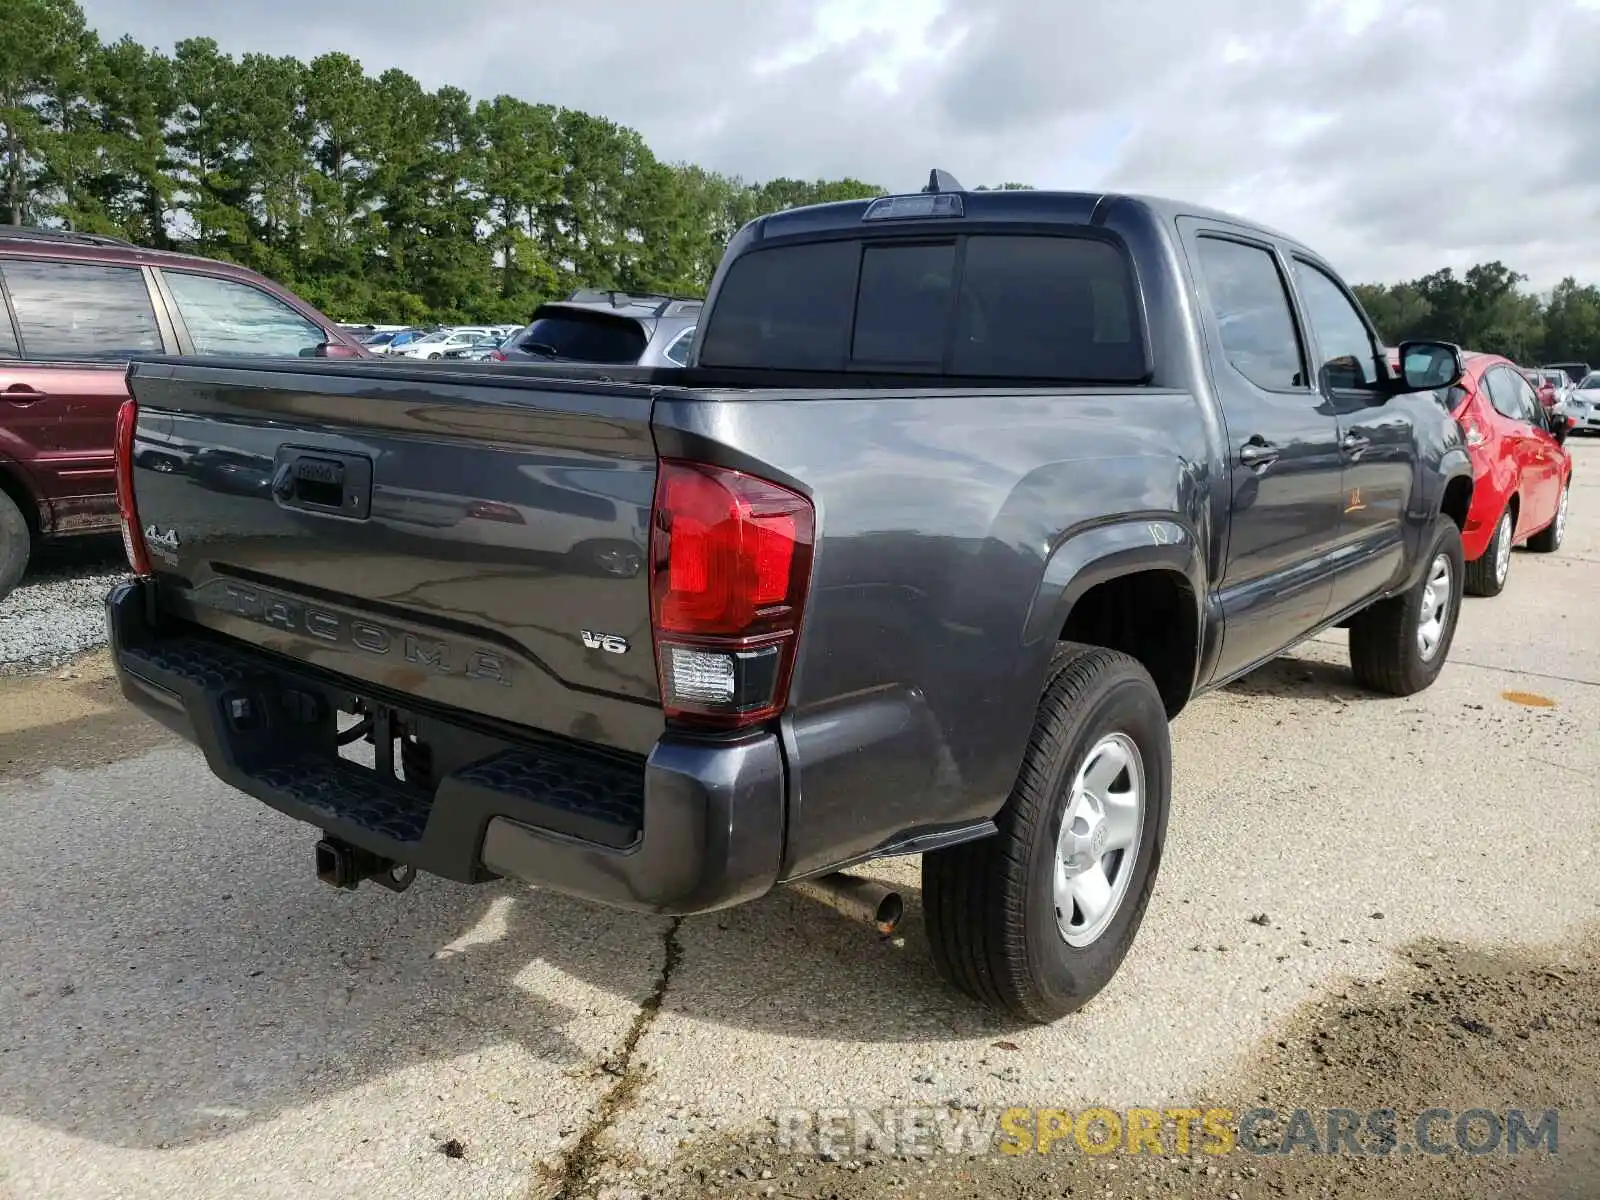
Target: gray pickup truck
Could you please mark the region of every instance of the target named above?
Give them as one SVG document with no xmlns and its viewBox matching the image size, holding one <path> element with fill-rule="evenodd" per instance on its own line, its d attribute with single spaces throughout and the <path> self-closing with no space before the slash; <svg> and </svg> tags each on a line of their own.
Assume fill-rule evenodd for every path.
<svg viewBox="0 0 1600 1200">
<path fill-rule="evenodd" d="M 1447 343 L 1406 343 L 1393 371 L 1359 306 L 1326 262 L 1283 234 L 1193 206 L 1123 195 L 965 191 L 938 171 L 923 192 L 777 212 L 742 229 L 718 269 L 686 368 L 152 359 L 134 363 L 118 436 L 120 498 L 134 579 L 107 598 L 115 659 L 125 696 L 196 743 L 223 781 L 323 831 L 315 862 L 329 883 L 404 886 L 420 871 L 470 883 L 506 877 L 643 913 L 691 914 L 733 905 L 879 857 L 921 853 L 926 933 L 943 976 L 979 1000 L 1041 1022 L 1075 1010 L 1109 982 L 1134 938 L 1157 876 L 1171 800 L 1169 720 L 1190 701 L 1331 626 L 1347 627 L 1355 678 L 1397 696 L 1428 687 L 1446 659 L 1459 609 L 1471 471 L 1460 433 L 1434 395 L 1460 376 L 1460 353 Z"/>
</svg>

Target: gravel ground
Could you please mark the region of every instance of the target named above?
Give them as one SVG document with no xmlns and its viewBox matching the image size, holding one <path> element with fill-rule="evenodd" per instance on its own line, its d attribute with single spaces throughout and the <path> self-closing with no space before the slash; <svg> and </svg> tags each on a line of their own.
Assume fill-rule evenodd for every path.
<svg viewBox="0 0 1600 1200">
<path fill-rule="evenodd" d="M 19 586 L 0 602 L 0 675 L 43 670 L 61 666 L 72 659 L 106 643 L 103 601 L 111 586 L 126 575 L 119 539 L 94 537 L 42 550 Z"/>
<path fill-rule="evenodd" d="M 0 680 L 0 931 L 0 1198 L 431 1196 L 587 1200 L 730 1195 L 948 1200 L 1173 1195 L 1265 1200 L 1288 1196 L 1591 1199 L 1599 1195 L 1600 1030 L 1600 809 L 1600 647 L 1589 616 L 1600 587 L 1600 443 L 1581 443 L 1568 544 L 1559 555 L 1517 554 L 1503 596 L 1467 602 L 1449 664 L 1433 689 L 1399 701 L 1354 688 L 1342 635 L 1332 633 L 1196 704 L 1176 723 L 1174 804 L 1163 872 L 1142 931 L 1118 979 L 1084 1011 L 1047 1028 L 1017 1028 L 944 988 L 930 967 L 913 860 L 861 868 L 906 886 L 904 935 L 883 940 L 799 895 L 781 892 L 728 911 L 673 922 L 606 910 L 506 882 L 474 889 L 425 878 L 404 895 L 334 892 L 313 879 L 314 832 L 220 785 L 197 752 L 132 719 L 96 655 L 58 677 Z M 1189 1105 L 1209 1096 L 1233 1106 L 1561 1110 L 1564 1152 L 1556 1162 L 1489 1157 L 1332 1165 L 1233 1154 L 1215 1163 L 943 1156 L 928 1164 L 829 1163 L 774 1156 L 762 1140 L 783 1107 Z"/>
</svg>

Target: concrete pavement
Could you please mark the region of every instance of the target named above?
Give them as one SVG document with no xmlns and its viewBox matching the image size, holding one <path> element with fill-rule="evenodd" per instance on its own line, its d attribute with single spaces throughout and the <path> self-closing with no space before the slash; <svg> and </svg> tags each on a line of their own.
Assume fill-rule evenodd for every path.
<svg viewBox="0 0 1600 1200">
<path fill-rule="evenodd" d="M 424 879 L 402 897 L 372 888 L 339 895 L 312 878 L 310 831 L 215 783 L 196 752 L 170 741 L 103 744 L 99 764 L 0 779 L 7 830 L 0 861 L 0 1193 L 21 1196 L 539 1196 L 646 1190 L 672 1157 L 760 1127 L 778 1107 L 905 1103 L 1136 1104 L 1186 1099 L 1237 1064 L 1306 999 L 1392 967 L 1396 948 L 1426 936 L 1510 948 L 1571 937 L 1600 920 L 1596 795 L 1600 753 L 1600 443 L 1580 440 L 1567 546 L 1556 557 L 1517 553 L 1505 594 L 1467 602 L 1449 666 L 1430 692 L 1397 702 L 1354 689 L 1337 632 L 1192 707 L 1175 725 L 1176 797 L 1162 877 L 1135 948 L 1114 985 L 1083 1013 L 1046 1029 L 1017 1029 L 944 989 L 933 974 L 914 901 L 902 937 L 885 942 L 803 898 L 781 893 L 735 911 L 678 922 L 630 917 L 510 885 L 471 889 Z M 71 713 L 75 743 L 125 728 L 104 711 Z M 915 860 L 862 869 L 916 888 Z"/>
</svg>

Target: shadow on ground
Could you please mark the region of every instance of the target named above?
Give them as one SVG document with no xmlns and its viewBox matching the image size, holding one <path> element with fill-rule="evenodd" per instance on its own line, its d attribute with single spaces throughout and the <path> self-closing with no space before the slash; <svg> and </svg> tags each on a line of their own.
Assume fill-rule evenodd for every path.
<svg viewBox="0 0 1600 1200">
<path fill-rule="evenodd" d="M 518 1045 L 561 1075 L 599 1079 L 634 1010 L 660 984 L 668 920 L 622 913 L 505 882 L 475 888 L 424 878 L 401 896 L 371 887 L 340 893 L 313 879 L 313 831 L 240 797 L 149 798 L 149 778 L 84 788 L 78 775 L 3 798 L 14 822 L 29 832 L 0 850 L 0 868 L 9 880 L 0 905 L 0 1113 L 106 1144 L 149 1148 L 202 1141 L 419 1065 L 502 1045 Z M 862 1041 L 924 1040 L 933 1033 L 983 1037 L 1008 1026 L 944 986 L 933 973 L 913 894 L 903 936 L 890 941 L 810 900 L 784 891 L 735 910 L 683 921 L 676 937 L 696 951 L 669 991 L 671 1008 L 705 1019 L 784 1035 Z M 187 751 L 167 751 L 110 770 L 166 762 L 165 777 L 193 778 Z M 113 802 L 109 793 L 140 795 L 140 803 Z"/>
<path fill-rule="evenodd" d="M 81 536 L 45 541 L 32 551 L 23 584 L 41 582 L 48 579 L 92 572 L 115 571 L 126 566 L 125 552 L 119 535 L 114 533 Z"/>
<path fill-rule="evenodd" d="M 1268 697 L 1313 700 L 1338 705 L 1359 701 L 1380 702 L 1393 698 L 1360 687 L 1355 681 L 1349 665 L 1342 663 L 1335 664 L 1308 658 L 1280 657 L 1222 688 L 1225 694 L 1244 697 Z"/>
</svg>

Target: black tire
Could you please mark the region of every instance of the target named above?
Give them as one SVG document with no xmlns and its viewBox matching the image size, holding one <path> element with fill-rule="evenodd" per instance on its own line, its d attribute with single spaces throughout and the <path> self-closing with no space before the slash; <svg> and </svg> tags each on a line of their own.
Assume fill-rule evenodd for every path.
<svg viewBox="0 0 1600 1200">
<path fill-rule="evenodd" d="M 0 490 L 0 600 L 4 599 L 21 580 L 30 557 L 31 539 L 29 527 L 22 512 L 8 494 Z"/>
<path fill-rule="evenodd" d="M 1147 669 L 1128 655 L 1102 648 L 1063 643 L 1056 654 L 1016 784 L 998 818 L 998 836 L 926 854 L 922 866 L 924 916 L 936 968 L 945 980 L 977 1000 L 1027 1021 L 1047 1023 L 1081 1008 L 1108 984 L 1128 951 L 1148 904 L 1161 861 L 1171 791 L 1171 751 L 1166 709 Z M 1106 927 L 1084 947 L 1069 945 L 1058 926 L 1053 886 L 1058 834 L 1075 779 L 1088 754 L 1111 733 L 1121 733 L 1138 750 L 1144 773 L 1145 801 L 1128 881 Z"/>
<path fill-rule="evenodd" d="M 1396 696 L 1408 696 L 1428 688 L 1440 673 L 1448 655 L 1460 613 L 1464 567 L 1460 531 L 1449 518 L 1440 518 L 1426 553 L 1422 575 L 1418 582 L 1404 593 L 1379 602 L 1355 616 L 1349 628 L 1351 662 L 1356 680 L 1366 688 Z M 1418 636 L 1425 594 L 1441 557 L 1448 566 L 1450 581 L 1442 612 L 1442 630 L 1431 657 L 1423 656 Z"/>
<path fill-rule="evenodd" d="M 1465 589 L 1467 594 L 1479 597 L 1494 597 L 1502 592 L 1509 577 L 1509 547 L 1514 535 L 1514 518 L 1509 505 L 1503 512 L 1496 526 L 1495 534 L 1485 551 L 1478 559 L 1465 564 Z M 1504 578 L 1496 574 L 1502 548 L 1502 541 L 1507 544 L 1507 570 Z"/>
<path fill-rule="evenodd" d="M 1569 500 L 1570 478 L 1563 483 L 1557 514 L 1546 527 L 1531 537 L 1527 542 L 1528 550 L 1537 553 L 1553 553 L 1559 550 L 1564 540 L 1566 508 Z"/>
</svg>

